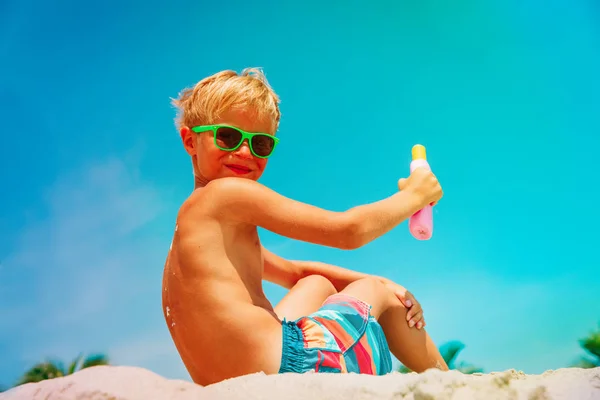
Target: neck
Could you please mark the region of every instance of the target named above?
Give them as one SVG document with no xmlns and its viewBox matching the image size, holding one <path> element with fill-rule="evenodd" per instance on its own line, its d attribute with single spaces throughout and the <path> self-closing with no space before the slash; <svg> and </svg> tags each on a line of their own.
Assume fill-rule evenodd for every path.
<svg viewBox="0 0 600 400">
<path fill-rule="evenodd" d="M 207 185 L 208 181 L 207 179 L 200 175 L 195 175 L 194 178 L 194 190 L 205 187 Z"/>
</svg>

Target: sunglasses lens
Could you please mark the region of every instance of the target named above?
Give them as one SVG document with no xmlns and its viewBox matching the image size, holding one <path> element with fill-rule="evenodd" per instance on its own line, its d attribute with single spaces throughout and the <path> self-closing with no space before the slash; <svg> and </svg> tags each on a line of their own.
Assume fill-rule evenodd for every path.
<svg viewBox="0 0 600 400">
<path fill-rule="evenodd" d="M 235 129 L 227 127 L 221 127 L 217 129 L 216 135 L 216 139 L 218 146 L 224 149 L 232 149 L 239 145 L 242 139 L 242 134 Z"/>
<path fill-rule="evenodd" d="M 254 151 L 258 156 L 262 157 L 266 157 L 270 155 L 273 151 L 275 142 L 273 138 L 269 136 L 263 135 L 257 135 L 252 138 L 252 147 Z"/>
</svg>

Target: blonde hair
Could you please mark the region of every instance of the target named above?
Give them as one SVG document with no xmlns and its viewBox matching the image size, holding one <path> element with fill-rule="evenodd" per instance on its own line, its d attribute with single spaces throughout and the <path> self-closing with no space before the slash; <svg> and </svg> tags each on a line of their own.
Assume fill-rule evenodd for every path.
<svg viewBox="0 0 600 400">
<path fill-rule="evenodd" d="M 178 115 L 176 119 L 176 125 L 179 130 L 182 126 L 207 125 L 214 123 L 227 109 L 246 108 L 250 112 L 255 113 L 255 117 L 259 119 L 266 118 L 272 118 L 274 131 L 277 130 L 280 121 L 279 98 L 270 86 L 262 69 L 258 68 L 246 68 L 239 74 L 231 70 L 222 71 L 203 79 L 193 86 L 182 91 L 177 99 L 172 99 L 172 104 L 178 108 Z"/>
</svg>

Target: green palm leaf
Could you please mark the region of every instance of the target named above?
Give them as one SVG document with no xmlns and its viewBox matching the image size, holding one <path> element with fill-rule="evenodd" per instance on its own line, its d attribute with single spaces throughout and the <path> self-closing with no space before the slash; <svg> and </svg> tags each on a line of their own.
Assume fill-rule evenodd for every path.
<svg viewBox="0 0 600 400">
<path fill-rule="evenodd" d="M 32 383 L 39 382 L 43 380 L 56 378 L 72 374 L 81 369 L 102 365 L 109 365 L 109 361 L 106 355 L 102 354 L 94 354 L 89 356 L 84 359 L 83 354 L 79 354 L 69 365 L 68 368 L 64 368 L 63 364 L 57 361 L 48 361 L 36 364 L 24 374 L 15 386 L 18 386 L 27 383 Z"/>
<path fill-rule="evenodd" d="M 573 367 L 586 368 L 591 368 L 600 367 L 600 323 L 598 330 L 591 332 L 588 336 L 584 338 L 579 340 L 580 345 L 591 357 L 584 356 L 582 357 L 572 365 Z"/>
<path fill-rule="evenodd" d="M 456 341 L 452 341 L 440 347 L 440 352 L 443 358 L 450 369 L 456 369 L 454 364 L 457 357 L 459 353 L 463 350 L 465 346 L 462 342 Z"/>
<path fill-rule="evenodd" d="M 86 358 L 83 362 L 81 369 L 104 365 L 109 365 L 109 361 L 107 356 L 102 354 L 95 354 Z"/>
<path fill-rule="evenodd" d="M 598 363 L 593 361 L 586 357 L 582 357 L 570 366 L 580 368 L 587 368 L 585 369 L 600 367 L 600 363 L 599 365 Z"/>
<path fill-rule="evenodd" d="M 74 373 L 77 369 L 77 367 L 83 357 L 83 356 L 81 353 L 76 359 L 72 361 L 67 371 L 66 375 L 70 375 Z"/>
<path fill-rule="evenodd" d="M 464 374 L 466 374 L 483 373 L 484 372 L 482 368 L 463 362 L 461 362 L 455 369 L 459 371 Z"/>
<path fill-rule="evenodd" d="M 483 369 L 464 362 L 462 362 L 457 366 L 455 365 L 456 359 L 459 353 L 463 350 L 465 346 L 462 342 L 458 341 L 452 341 L 445 344 L 439 348 L 442 357 L 450 369 L 454 369 L 459 371 L 465 374 L 482 373 Z M 396 370 L 401 373 L 405 373 L 412 372 L 410 369 L 403 365 L 399 365 L 401 366 Z"/>
<path fill-rule="evenodd" d="M 405 366 L 404 365 L 400 365 L 397 371 L 401 373 L 409 373 L 413 371 L 411 370 Z"/>
<path fill-rule="evenodd" d="M 597 331 L 592 333 L 587 337 L 579 341 L 581 347 L 598 360 L 600 360 L 600 329 Z"/>
<path fill-rule="evenodd" d="M 32 383 L 39 382 L 43 380 L 57 378 L 65 375 L 61 365 L 58 363 L 48 361 L 46 362 L 38 363 L 25 373 L 22 378 L 18 381 L 17 385 L 28 383 Z"/>
</svg>

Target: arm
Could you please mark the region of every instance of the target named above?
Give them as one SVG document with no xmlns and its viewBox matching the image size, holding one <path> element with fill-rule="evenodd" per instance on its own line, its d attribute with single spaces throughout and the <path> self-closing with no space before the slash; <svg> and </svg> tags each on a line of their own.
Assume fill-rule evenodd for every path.
<svg viewBox="0 0 600 400">
<path fill-rule="evenodd" d="M 302 278 L 312 275 L 320 275 L 331 281 L 337 291 L 341 291 L 352 282 L 372 275 L 320 262 L 310 261 L 287 260 L 271 252 L 262 246 L 262 252 L 264 259 L 264 267 L 263 278 L 268 281 L 288 289 L 290 289 Z M 394 283 L 388 279 L 376 276 L 379 279 L 384 283 Z"/>
<path fill-rule="evenodd" d="M 311 261 L 291 261 L 300 271 L 300 276 L 304 277 L 312 275 L 320 275 L 328 279 L 334 286 L 338 292 L 343 290 L 346 286 L 355 281 L 372 275 L 324 263 Z M 380 279 L 385 283 L 384 278 L 376 277 Z"/>
<path fill-rule="evenodd" d="M 294 265 L 297 273 L 301 277 L 312 275 L 321 275 L 328 279 L 334 286 L 338 292 L 342 291 L 346 286 L 355 281 L 367 277 L 372 277 L 381 281 L 388 289 L 392 291 L 407 309 L 409 309 L 406 316 L 406 320 L 410 327 L 416 326 L 418 330 L 425 326 L 425 322 L 423 315 L 422 307 L 413 294 L 404 287 L 386 278 L 367 274 L 324 263 L 307 261 L 287 261 Z"/>
<path fill-rule="evenodd" d="M 264 258 L 264 272 L 263 279 L 284 287 L 290 289 L 301 279 L 307 276 L 314 275 L 320 275 L 328 279 L 334 286 L 338 292 L 342 291 L 348 284 L 371 275 L 319 262 L 303 261 L 290 261 L 280 257 L 270 252 L 263 247 L 262 249 Z M 412 294 L 404 287 L 386 278 L 374 276 L 387 286 L 410 311 L 407 312 L 406 319 L 410 327 L 416 326 L 418 330 L 425 326 L 425 321 L 423 317 L 423 312 L 420 304 Z"/>
<path fill-rule="evenodd" d="M 263 278 L 268 281 L 288 289 L 290 289 L 302 278 L 312 275 L 320 275 L 331 281 L 337 291 L 342 291 L 348 284 L 371 275 L 320 262 L 287 260 L 269 251 L 263 246 L 262 251 L 264 259 L 264 269 Z M 389 281 L 384 278 L 379 278 L 385 283 Z"/>
<path fill-rule="evenodd" d="M 344 212 L 333 212 L 287 198 L 252 180 L 237 178 L 225 178 L 210 182 L 203 190 L 206 202 L 217 217 L 258 226 L 283 236 L 294 239 L 321 245 L 343 249 L 354 249 L 362 246 L 388 232 L 424 206 L 424 198 L 409 190 L 399 192 L 381 201 L 352 208 Z"/>
<path fill-rule="evenodd" d="M 331 281 L 338 292 L 343 290 L 348 285 L 354 282 L 354 281 L 368 277 L 376 278 L 385 284 L 394 284 L 401 288 L 401 286 L 386 278 L 368 274 L 348 269 L 341 267 L 320 262 L 308 261 L 287 261 L 294 264 L 299 271 L 300 277 L 305 277 L 311 275 L 321 275 Z"/>
<path fill-rule="evenodd" d="M 262 246 L 262 251 L 264 259 L 264 266 L 263 279 L 288 289 L 290 289 L 303 277 L 302 267 L 296 263 L 285 259 L 276 255 Z"/>
</svg>

